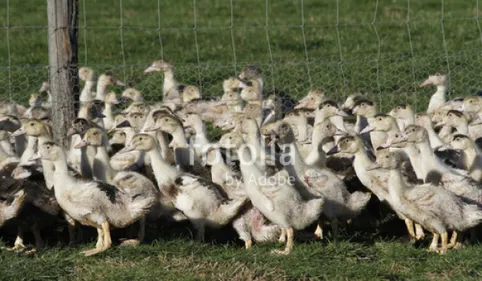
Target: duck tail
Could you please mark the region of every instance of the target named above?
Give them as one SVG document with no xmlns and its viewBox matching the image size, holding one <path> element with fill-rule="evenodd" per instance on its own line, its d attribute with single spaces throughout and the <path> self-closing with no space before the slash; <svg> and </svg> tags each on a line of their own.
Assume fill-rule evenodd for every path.
<svg viewBox="0 0 482 281">
<path fill-rule="evenodd" d="M 464 204 L 463 207 L 463 211 L 465 224 L 464 228 L 471 228 L 481 223 L 482 221 L 482 211 L 481 206 L 474 204 Z"/>
<path fill-rule="evenodd" d="M 369 201 L 371 197 L 371 193 L 357 191 L 353 193 L 352 193 L 347 203 L 348 208 L 355 214 L 353 215 L 357 215 L 362 211 Z"/>
<path fill-rule="evenodd" d="M 242 198 L 238 199 L 233 199 L 224 201 L 217 209 L 214 213 L 210 215 L 209 220 L 215 224 L 221 226 L 226 224 L 230 222 L 238 213 L 241 208 L 245 203 L 247 199 L 245 198 Z"/>
</svg>

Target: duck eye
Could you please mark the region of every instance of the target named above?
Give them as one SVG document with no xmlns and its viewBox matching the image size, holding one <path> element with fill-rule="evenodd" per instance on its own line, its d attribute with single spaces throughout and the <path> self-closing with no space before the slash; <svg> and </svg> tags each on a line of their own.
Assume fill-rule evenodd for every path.
<svg viewBox="0 0 482 281">
<path fill-rule="evenodd" d="M 387 159 L 390 157 L 388 155 L 384 157 Z"/>
<path fill-rule="evenodd" d="M 382 121 L 382 118 L 378 118 L 378 121 Z"/>
<path fill-rule="evenodd" d="M 138 139 L 141 141 L 144 139 L 142 137 Z"/>
<path fill-rule="evenodd" d="M 34 126 L 35 124 L 34 123 L 30 123 L 30 126 Z"/>
</svg>

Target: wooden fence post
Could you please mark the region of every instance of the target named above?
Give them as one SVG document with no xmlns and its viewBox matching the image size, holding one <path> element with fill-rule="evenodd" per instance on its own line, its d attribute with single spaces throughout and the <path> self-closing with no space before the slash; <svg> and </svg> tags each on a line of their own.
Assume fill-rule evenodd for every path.
<svg viewBox="0 0 482 281">
<path fill-rule="evenodd" d="M 78 101 L 79 88 L 77 43 L 78 23 L 78 0 L 47 0 L 48 20 L 48 40 L 49 62 L 49 75 L 50 87 L 52 95 L 52 111 L 51 116 L 52 120 L 54 140 L 65 147 L 68 147 L 68 140 L 66 134 L 71 122 L 75 117 L 75 105 Z"/>
</svg>

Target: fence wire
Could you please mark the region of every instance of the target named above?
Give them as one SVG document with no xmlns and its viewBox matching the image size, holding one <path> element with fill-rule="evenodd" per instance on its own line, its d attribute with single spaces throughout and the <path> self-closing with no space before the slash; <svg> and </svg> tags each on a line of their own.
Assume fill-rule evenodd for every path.
<svg viewBox="0 0 482 281">
<path fill-rule="evenodd" d="M 198 85 L 204 96 L 218 96 L 222 94 L 222 80 L 235 75 L 247 64 L 256 64 L 264 71 L 265 89 L 282 91 L 297 99 L 307 93 L 310 88 L 316 87 L 324 89 L 328 97 L 341 102 L 348 94 L 361 93 L 376 101 L 382 110 L 387 110 L 396 103 L 409 102 L 424 110 L 433 89 L 420 89 L 416 86 L 431 73 L 442 71 L 449 75 L 451 97 L 468 95 L 480 89 L 482 33 L 480 22 L 479 0 L 463 1 L 428 0 L 423 3 L 407 0 L 381 1 L 377 0 L 349 1 L 321 1 L 313 0 L 271 1 L 238 0 L 220 1 L 195 0 L 191 1 L 158 0 L 144 1 L 127 0 L 97 1 L 79 0 L 79 62 L 93 68 L 97 77 L 103 72 L 111 71 L 131 86 L 140 90 L 149 102 L 159 101 L 162 90 L 162 74 L 146 75 L 142 71 L 156 59 L 166 59 L 174 63 L 176 80 Z M 5 35 L 0 51 L 0 98 L 25 103 L 31 93 L 36 92 L 48 76 L 48 60 L 46 3 L 40 1 L 35 6 L 21 1 L 4 0 L 0 8 L 0 34 Z M 120 94 L 121 88 L 114 88 Z"/>
</svg>

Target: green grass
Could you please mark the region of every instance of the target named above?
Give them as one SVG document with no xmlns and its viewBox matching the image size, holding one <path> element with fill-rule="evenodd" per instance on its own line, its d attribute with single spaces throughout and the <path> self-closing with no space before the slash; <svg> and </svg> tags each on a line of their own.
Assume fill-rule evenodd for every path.
<svg viewBox="0 0 482 281">
<path fill-rule="evenodd" d="M 179 80 L 201 85 L 204 96 L 220 95 L 222 78 L 237 74 L 245 64 L 256 63 L 264 69 L 268 89 L 280 89 L 295 97 L 303 95 L 311 87 L 323 87 L 333 99 L 341 100 L 352 92 L 363 92 L 376 100 L 382 110 L 386 110 L 395 103 L 410 102 L 423 109 L 433 89 L 420 89 L 416 86 L 429 74 L 438 71 L 450 72 L 452 97 L 468 95 L 481 87 L 477 74 L 481 72 L 482 59 L 480 49 L 482 43 L 476 1 L 446 1 L 443 8 L 441 0 L 414 1 L 401 1 L 381 0 L 339 1 L 339 25 L 337 29 L 337 1 L 304 0 L 304 40 L 303 40 L 301 0 L 269 1 L 267 23 L 265 1 L 233 0 L 233 28 L 231 34 L 231 9 L 229 0 L 200 0 L 194 1 L 160 0 L 160 19 L 157 12 L 157 0 L 146 1 L 122 0 L 123 29 L 119 29 L 120 23 L 120 1 L 80 1 L 79 30 L 79 60 L 81 64 L 93 66 L 98 72 L 112 70 L 128 83 L 141 89 L 150 100 L 157 100 L 161 91 L 161 74 L 144 76 L 141 70 L 156 58 L 166 58 L 176 64 L 176 73 Z M 20 100 L 39 87 L 41 81 L 47 79 L 47 32 L 45 28 L 19 28 L 23 26 L 46 27 L 46 1 L 9 1 L 10 29 L 0 29 L 2 40 L 0 47 L 0 94 Z M 7 26 L 7 0 L 0 2 L 0 27 Z M 195 12 L 197 30 L 193 29 Z M 121 32 L 123 36 L 123 48 L 121 48 Z M 10 41 L 10 55 L 6 43 Z M 11 69 L 7 69 L 10 57 Z"/>
<path fill-rule="evenodd" d="M 161 227 L 161 232 L 150 229 L 147 244 L 136 247 L 114 247 L 106 252 L 94 257 L 85 257 L 79 252 L 94 247 L 93 242 L 70 247 L 49 237 L 51 245 L 45 250 L 30 256 L 0 250 L 0 280 L 198 280 L 202 279 L 217 280 L 405 280 L 455 280 L 480 279 L 482 274 L 482 262 L 479 258 L 480 246 L 467 246 L 464 250 L 450 251 L 445 257 L 424 251 L 429 239 L 418 245 L 411 245 L 394 235 L 394 229 L 401 230 L 404 224 L 392 215 L 379 224 L 376 232 L 352 226 L 342 230 L 340 239 L 331 242 L 330 236 L 323 242 L 316 240 L 296 241 L 294 251 L 287 257 L 270 254 L 271 249 L 283 247 L 278 244 L 256 244 L 251 250 L 245 250 L 240 242 L 234 238 L 232 230 L 226 228 L 219 231 L 210 233 L 208 242 L 202 244 L 192 241 L 187 227 Z M 393 233 L 378 232 L 387 230 Z"/>
<path fill-rule="evenodd" d="M 396 103 L 409 102 L 424 110 L 433 89 L 420 89 L 416 86 L 429 74 L 438 71 L 450 72 L 451 97 L 468 95 L 481 88 L 479 74 L 482 70 L 481 33 L 478 24 L 476 1 L 446 1 L 443 11 L 444 23 L 440 22 L 442 8 L 440 0 L 411 1 L 410 11 L 406 1 L 379 0 L 374 23 L 376 0 L 339 1 L 339 25 L 337 29 L 337 1 L 304 0 L 304 41 L 301 25 L 301 6 L 299 0 L 269 1 L 268 27 L 265 31 L 265 0 L 234 0 L 232 34 L 230 0 L 197 0 L 194 11 L 193 1 L 161 0 L 159 20 L 157 12 L 157 1 L 122 0 L 124 29 L 119 29 L 120 1 L 79 0 L 79 63 L 93 67 L 97 73 L 110 70 L 131 85 L 141 89 L 149 101 L 159 100 L 162 86 L 162 74 L 143 75 L 142 70 L 156 58 L 163 58 L 175 63 L 177 80 L 200 85 L 205 96 L 215 96 L 221 93 L 221 81 L 228 76 L 237 74 L 244 65 L 254 63 L 262 67 L 266 80 L 266 88 L 283 90 L 297 99 L 313 87 L 323 87 L 329 96 L 340 101 L 353 92 L 361 92 L 376 100 L 382 110 L 387 110 Z M 482 263 L 479 257 L 480 246 L 471 246 L 441 257 L 400 241 L 400 235 L 382 235 L 378 227 L 375 232 L 346 231 L 338 242 L 298 241 L 294 251 L 289 257 L 274 257 L 268 252 L 279 245 L 258 245 L 246 252 L 236 239 L 200 244 L 192 242 L 183 230 L 178 236 L 170 234 L 170 229 L 160 234 L 150 234 L 149 239 L 152 243 L 135 248 L 114 248 L 97 257 L 85 258 L 78 253 L 94 244 L 71 247 L 51 241 L 48 249 L 32 256 L 0 251 L 0 280 L 152 280 L 156 279 L 273 280 L 315 278 L 329 280 L 346 279 L 351 280 L 458 279 L 481 279 Z M 0 0 L 0 97 L 24 101 L 31 92 L 36 92 L 48 75 L 46 1 L 28 1 Z M 11 29 L 7 30 L 7 2 Z M 193 30 L 196 9 L 197 30 Z M 121 31 L 124 45 L 121 49 Z"/>
</svg>

